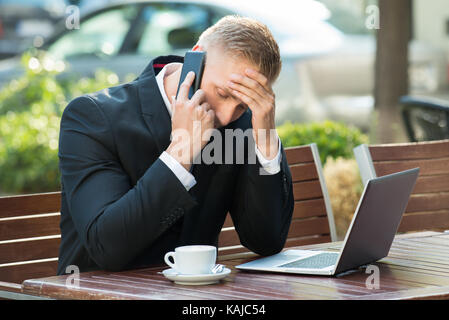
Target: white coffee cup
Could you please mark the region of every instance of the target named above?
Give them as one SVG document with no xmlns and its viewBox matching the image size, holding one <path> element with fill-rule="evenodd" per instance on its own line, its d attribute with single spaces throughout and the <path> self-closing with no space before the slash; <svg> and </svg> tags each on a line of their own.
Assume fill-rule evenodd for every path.
<svg viewBox="0 0 449 320">
<path fill-rule="evenodd" d="M 216 262 L 216 247 L 207 245 L 189 245 L 175 248 L 174 253 L 173 251 L 166 253 L 164 259 L 167 264 L 178 272 L 182 274 L 206 274 L 210 273 Z M 173 257 L 174 263 L 170 262 L 170 257 Z"/>
</svg>

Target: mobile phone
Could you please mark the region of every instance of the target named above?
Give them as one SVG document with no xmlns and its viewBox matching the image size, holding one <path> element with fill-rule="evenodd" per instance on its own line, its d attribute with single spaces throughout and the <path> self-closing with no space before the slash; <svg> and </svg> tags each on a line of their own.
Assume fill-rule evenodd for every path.
<svg viewBox="0 0 449 320">
<path fill-rule="evenodd" d="M 186 77 L 189 72 L 192 71 L 195 73 L 195 78 L 193 83 L 189 91 L 188 98 L 191 99 L 195 92 L 200 88 L 205 62 L 206 56 L 206 52 L 202 51 L 188 51 L 185 55 L 179 83 L 176 95 L 177 98 L 179 90 L 181 84 L 182 84 Z"/>
</svg>

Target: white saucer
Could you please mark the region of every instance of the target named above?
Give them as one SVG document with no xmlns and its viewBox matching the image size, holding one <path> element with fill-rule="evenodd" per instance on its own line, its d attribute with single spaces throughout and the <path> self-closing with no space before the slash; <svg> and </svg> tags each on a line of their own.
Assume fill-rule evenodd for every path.
<svg viewBox="0 0 449 320">
<path fill-rule="evenodd" d="M 225 267 L 222 272 L 213 274 L 207 274 L 189 275 L 179 274 L 175 269 L 169 268 L 170 269 L 163 270 L 162 273 L 168 279 L 173 281 L 177 284 L 188 285 L 205 285 L 218 283 L 222 279 L 231 273 L 231 270 Z"/>
</svg>

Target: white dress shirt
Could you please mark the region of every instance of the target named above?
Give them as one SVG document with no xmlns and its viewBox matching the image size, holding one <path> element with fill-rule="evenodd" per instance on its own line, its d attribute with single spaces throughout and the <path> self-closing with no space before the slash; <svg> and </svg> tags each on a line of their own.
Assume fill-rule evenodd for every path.
<svg viewBox="0 0 449 320">
<path fill-rule="evenodd" d="M 165 151 L 158 157 L 170 168 L 187 190 L 190 190 L 196 183 L 194 176 L 188 171 L 175 159 Z M 261 165 L 267 174 L 275 174 L 280 171 L 281 155 L 281 142 L 278 136 L 278 152 L 275 158 L 271 160 L 267 160 L 261 153 L 255 145 L 255 153 Z M 176 66 L 182 64 L 178 63 L 169 63 L 157 74 L 156 79 L 161 95 L 165 103 L 167 109 L 171 118 L 172 112 L 171 103 L 166 94 L 164 84 L 164 77 L 177 70 Z"/>
</svg>

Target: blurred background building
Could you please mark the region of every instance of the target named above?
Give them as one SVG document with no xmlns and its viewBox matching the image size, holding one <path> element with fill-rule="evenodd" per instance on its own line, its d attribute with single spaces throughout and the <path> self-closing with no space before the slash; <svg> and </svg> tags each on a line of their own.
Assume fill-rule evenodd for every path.
<svg viewBox="0 0 449 320">
<path fill-rule="evenodd" d="M 434 46 L 445 50 L 447 54 L 449 51 L 449 6 L 446 0 L 433 0 L 429 1 L 421 0 L 414 0 L 413 14 L 414 24 L 414 35 L 416 39 L 426 42 Z"/>
</svg>

